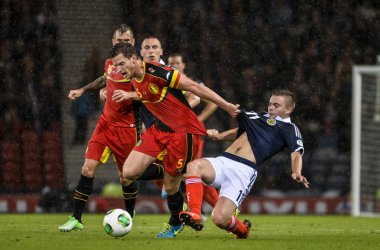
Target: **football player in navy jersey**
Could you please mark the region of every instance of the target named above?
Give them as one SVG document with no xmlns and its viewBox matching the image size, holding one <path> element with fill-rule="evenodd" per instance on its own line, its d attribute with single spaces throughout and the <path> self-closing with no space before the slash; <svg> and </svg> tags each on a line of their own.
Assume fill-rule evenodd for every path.
<svg viewBox="0 0 380 250">
<path fill-rule="evenodd" d="M 237 238 L 248 238 L 251 222 L 247 220 L 241 222 L 233 215 L 233 211 L 237 208 L 249 193 L 255 181 L 262 162 L 268 159 L 287 147 L 291 152 L 292 179 L 302 184 L 308 189 L 309 183 L 301 173 L 302 168 L 303 140 L 300 132 L 296 125 L 291 123 L 290 116 L 295 107 L 294 95 L 288 90 L 274 90 L 270 99 L 267 112 L 259 114 L 242 110 L 238 117 L 239 127 L 220 133 L 216 130 L 207 130 L 208 137 L 215 140 L 235 140 L 220 157 L 212 158 L 204 158 L 191 161 L 187 166 L 186 189 L 190 211 L 184 211 L 179 214 L 182 222 L 198 231 L 203 228 L 201 210 L 203 187 L 202 182 L 220 189 L 219 199 L 212 213 L 212 221 L 219 227 L 235 234 Z"/>
</svg>

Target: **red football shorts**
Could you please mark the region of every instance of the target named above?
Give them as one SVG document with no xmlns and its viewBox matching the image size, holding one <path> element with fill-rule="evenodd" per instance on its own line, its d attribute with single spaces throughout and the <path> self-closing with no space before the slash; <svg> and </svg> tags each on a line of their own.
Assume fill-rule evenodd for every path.
<svg viewBox="0 0 380 250">
<path fill-rule="evenodd" d="M 153 125 L 142 134 L 141 141 L 135 146 L 134 150 L 138 151 L 156 158 L 161 157 L 165 151 L 167 155 L 163 158 L 165 171 L 172 176 L 177 176 L 185 173 L 187 163 L 195 159 L 198 152 L 198 142 L 201 140 L 201 136 L 193 134 L 172 132 L 167 132 L 157 129 L 155 125 Z"/>
<path fill-rule="evenodd" d="M 113 126 L 100 118 L 95 129 L 89 141 L 85 157 L 87 159 L 91 159 L 106 163 L 110 155 L 112 154 L 117 165 L 119 170 L 122 171 L 123 165 L 126 159 L 132 150 L 135 146 L 138 139 L 138 133 L 135 127 L 127 128 L 129 127 L 119 127 Z"/>
</svg>

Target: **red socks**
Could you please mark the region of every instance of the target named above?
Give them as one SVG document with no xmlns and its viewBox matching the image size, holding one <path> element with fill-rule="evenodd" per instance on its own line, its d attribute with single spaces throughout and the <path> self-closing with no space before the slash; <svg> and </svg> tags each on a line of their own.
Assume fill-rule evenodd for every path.
<svg viewBox="0 0 380 250">
<path fill-rule="evenodd" d="M 228 225 L 226 229 L 228 231 L 233 233 L 239 237 L 241 237 L 245 235 L 247 235 L 247 227 L 240 221 L 234 216 L 232 216 Z"/>
<path fill-rule="evenodd" d="M 219 197 L 219 195 L 215 188 L 211 187 L 212 186 L 208 186 L 204 184 L 203 185 L 203 190 L 204 188 L 203 196 L 203 200 L 205 201 L 213 207 L 215 207 L 217 201 Z"/>
<path fill-rule="evenodd" d="M 191 212 L 201 215 L 201 211 L 203 192 L 203 184 L 201 178 L 197 176 L 189 176 L 187 177 L 186 178 L 186 191 L 188 203 Z"/>
</svg>

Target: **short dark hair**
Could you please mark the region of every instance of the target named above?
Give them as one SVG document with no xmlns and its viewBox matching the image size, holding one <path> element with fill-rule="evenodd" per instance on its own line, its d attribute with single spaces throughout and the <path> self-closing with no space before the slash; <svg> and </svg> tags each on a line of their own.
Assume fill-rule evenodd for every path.
<svg viewBox="0 0 380 250">
<path fill-rule="evenodd" d="M 132 55 L 136 55 L 137 57 L 137 54 L 134 46 L 128 43 L 122 42 L 120 43 L 118 43 L 113 46 L 109 53 L 109 58 L 113 58 L 120 54 L 122 54 L 128 59 L 132 57 Z"/>
<path fill-rule="evenodd" d="M 150 39 L 157 39 L 160 44 L 160 46 L 163 50 L 163 47 L 161 41 L 157 36 L 149 35 L 145 37 L 142 41 L 140 47 L 141 45 L 141 49 L 143 48 L 143 44 L 145 40 Z"/>
<path fill-rule="evenodd" d="M 131 34 L 133 38 L 134 36 L 134 35 L 131 27 L 125 24 L 120 24 L 116 29 L 114 32 L 113 37 L 115 37 L 118 32 L 121 34 L 125 33 L 129 31 Z"/>
<path fill-rule="evenodd" d="M 275 96 L 283 96 L 287 97 L 289 106 L 294 108 L 295 106 L 295 98 L 293 94 L 290 90 L 286 89 L 276 89 L 272 91 L 272 95 Z"/>
</svg>

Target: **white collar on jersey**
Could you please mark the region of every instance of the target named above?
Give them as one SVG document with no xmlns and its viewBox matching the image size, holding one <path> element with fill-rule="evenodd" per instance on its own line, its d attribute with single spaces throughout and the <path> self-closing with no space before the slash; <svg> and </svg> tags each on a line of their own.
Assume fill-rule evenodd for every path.
<svg viewBox="0 0 380 250">
<path fill-rule="evenodd" d="M 290 117 L 284 119 L 279 116 L 278 115 L 275 119 L 279 121 L 287 123 L 291 123 L 291 121 Z M 267 113 L 264 114 L 265 117 L 269 117 L 269 114 Z"/>
</svg>

